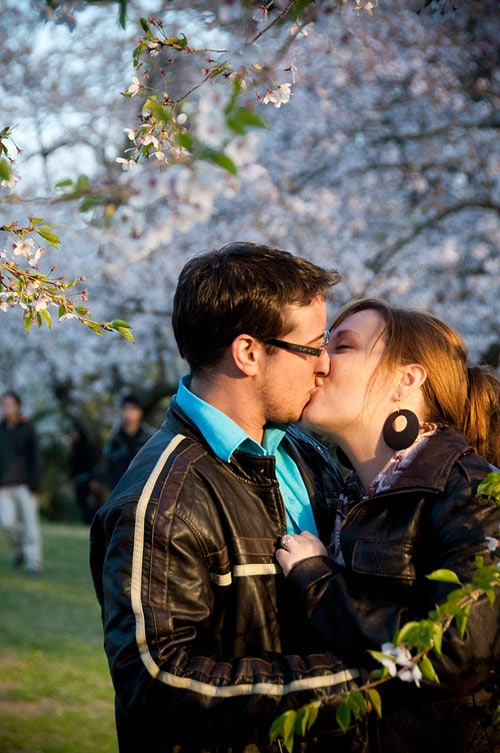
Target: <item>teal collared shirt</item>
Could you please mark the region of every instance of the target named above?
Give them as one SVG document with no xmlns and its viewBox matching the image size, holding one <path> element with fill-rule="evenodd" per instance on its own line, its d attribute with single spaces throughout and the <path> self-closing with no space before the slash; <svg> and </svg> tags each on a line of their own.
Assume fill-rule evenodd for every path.
<svg viewBox="0 0 500 753">
<path fill-rule="evenodd" d="M 295 533 L 306 530 L 317 535 L 317 529 L 306 488 L 296 463 L 280 444 L 286 432 L 286 428 L 276 425 L 265 428 L 262 445 L 247 435 L 243 429 L 224 413 L 195 395 L 189 389 L 190 376 L 185 376 L 180 379 L 176 399 L 177 405 L 198 428 L 213 451 L 222 461 L 229 462 L 234 451 L 238 449 L 246 453 L 258 456 L 270 455 L 275 457 L 276 475 L 285 506 L 288 533 Z"/>
</svg>

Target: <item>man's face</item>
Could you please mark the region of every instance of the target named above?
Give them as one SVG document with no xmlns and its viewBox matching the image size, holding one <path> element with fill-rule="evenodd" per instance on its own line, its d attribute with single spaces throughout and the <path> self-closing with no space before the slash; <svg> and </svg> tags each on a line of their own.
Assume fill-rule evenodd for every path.
<svg viewBox="0 0 500 753">
<path fill-rule="evenodd" d="M 123 426 L 127 432 L 134 433 L 138 430 L 143 418 L 143 413 L 142 408 L 134 403 L 125 402 L 121 409 L 122 417 L 122 422 Z"/>
<path fill-rule="evenodd" d="M 317 356 L 280 349 L 267 356 L 263 374 L 260 394 L 265 420 L 281 423 L 293 423 L 299 420 L 305 407 L 316 388 L 316 377 L 327 375 L 329 370 L 329 357 L 325 349 Z M 291 331 L 279 338 L 290 343 L 320 348 L 323 343 L 326 326 L 326 305 L 323 298 L 317 298 L 309 306 L 303 307 L 289 305 L 285 315 L 286 320 L 295 324 Z"/>
<path fill-rule="evenodd" d="M 19 419 L 20 413 L 20 407 L 17 401 L 13 396 L 9 395 L 4 395 L 1 400 L 1 404 L 2 414 L 5 420 L 9 423 L 15 423 Z"/>
</svg>

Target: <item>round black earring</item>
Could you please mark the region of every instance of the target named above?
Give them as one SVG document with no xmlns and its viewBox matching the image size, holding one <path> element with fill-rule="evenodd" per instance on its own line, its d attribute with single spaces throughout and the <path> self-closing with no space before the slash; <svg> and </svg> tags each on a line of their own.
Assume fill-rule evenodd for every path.
<svg viewBox="0 0 500 753">
<path fill-rule="evenodd" d="M 419 431 L 419 420 L 416 414 L 409 410 L 405 409 L 401 409 L 390 414 L 386 420 L 383 427 L 383 437 L 385 442 L 391 449 L 398 450 L 404 449 L 410 446 L 415 440 Z M 404 416 L 406 419 L 406 425 L 402 431 L 396 431 L 394 427 L 394 423 L 399 416 Z"/>
</svg>

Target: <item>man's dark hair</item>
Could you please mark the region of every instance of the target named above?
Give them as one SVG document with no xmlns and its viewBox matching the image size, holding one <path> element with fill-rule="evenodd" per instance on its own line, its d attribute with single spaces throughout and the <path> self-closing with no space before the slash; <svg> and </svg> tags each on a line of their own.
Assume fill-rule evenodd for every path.
<svg viewBox="0 0 500 753">
<path fill-rule="evenodd" d="M 20 396 L 19 395 L 19 394 L 12 390 L 7 390 L 0 396 L 1 398 L 6 397 L 10 397 L 15 400 L 15 401 L 19 407 L 22 405 L 22 401 Z"/>
<path fill-rule="evenodd" d="M 235 242 L 220 249 L 208 251 L 189 260 L 181 271 L 174 297 L 172 323 L 179 352 L 188 362 L 193 373 L 208 369 L 219 362 L 225 350 L 240 333 L 247 333 L 263 340 L 283 336 L 294 327 L 283 317 L 286 305 L 308 306 L 319 296 L 326 299 L 340 278 L 336 272 L 323 269 L 308 261 L 284 251 L 253 243 Z"/>
<path fill-rule="evenodd" d="M 123 407 L 126 405 L 132 405 L 139 408 L 143 409 L 143 403 L 137 395 L 133 394 L 128 394 L 123 396 L 120 403 L 120 406 Z"/>
</svg>

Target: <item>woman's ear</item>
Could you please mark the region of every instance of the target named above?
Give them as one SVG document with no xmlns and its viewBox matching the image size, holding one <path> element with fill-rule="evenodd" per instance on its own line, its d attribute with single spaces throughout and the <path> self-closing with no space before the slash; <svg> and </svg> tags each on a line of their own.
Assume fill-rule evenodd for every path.
<svg viewBox="0 0 500 753">
<path fill-rule="evenodd" d="M 246 376 L 253 376 L 258 372 L 259 358 L 262 347 L 254 337 L 246 334 L 239 334 L 233 341 L 231 345 L 231 353 L 235 367 Z"/>
<path fill-rule="evenodd" d="M 423 385 L 427 378 L 427 371 L 422 365 L 414 363 L 416 364 L 409 364 L 401 367 L 401 379 L 399 383 L 399 399 L 402 400 L 411 393 L 418 389 Z"/>
</svg>

